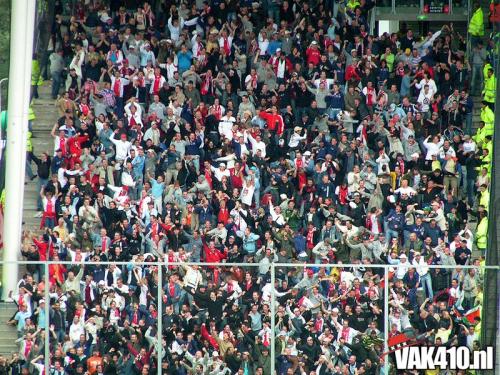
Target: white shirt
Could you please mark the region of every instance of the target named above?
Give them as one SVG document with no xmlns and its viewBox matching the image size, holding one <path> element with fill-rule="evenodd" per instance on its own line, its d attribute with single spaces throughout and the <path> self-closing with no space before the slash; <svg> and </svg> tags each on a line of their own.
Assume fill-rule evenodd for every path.
<svg viewBox="0 0 500 375">
<path fill-rule="evenodd" d="M 424 91 L 425 84 L 429 86 L 429 92 L 431 96 L 432 97 L 437 91 L 437 87 L 435 82 L 432 78 L 427 81 L 424 79 L 423 78 L 420 82 L 415 85 L 417 89 L 421 89 L 420 94 Z"/>
<path fill-rule="evenodd" d="M 429 268 L 426 262 L 422 256 L 421 255 L 419 263 L 415 258 L 412 263 L 415 268 L 417 272 L 420 277 L 424 276 L 428 273 L 429 269 Z"/>
<path fill-rule="evenodd" d="M 132 143 L 128 141 L 116 140 L 114 137 L 114 133 L 112 133 L 111 137 L 108 139 L 115 145 L 116 149 L 116 157 L 115 155 L 116 160 L 121 161 L 125 160 L 128 156 L 129 151 L 132 145 Z"/>
<path fill-rule="evenodd" d="M 409 263 L 405 261 L 404 263 L 400 261 L 396 269 L 396 278 L 401 280 L 404 276 L 408 270 L 410 265 L 409 264 Z"/>
<path fill-rule="evenodd" d="M 442 159 L 443 159 L 447 156 L 456 157 L 456 154 L 454 149 L 450 146 L 448 150 L 444 150 L 443 146 L 442 148 L 441 146 L 439 157 Z"/>
<path fill-rule="evenodd" d="M 417 102 L 421 104 L 421 111 L 423 112 L 427 112 L 429 111 L 431 102 L 433 95 L 432 90 L 431 92 L 430 88 L 426 94 L 424 89 L 421 91 L 417 100 Z"/>
<path fill-rule="evenodd" d="M 471 152 L 475 152 L 476 150 L 476 145 L 474 141 L 470 140 L 463 143 L 464 152 L 468 153 Z"/>
<path fill-rule="evenodd" d="M 425 140 L 424 139 L 423 143 L 427 151 L 426 156 L 426 160 L 432 160 L 432 156 L 438 156 L 440 152 L 440 149 L 444 142 L 444 140 L 442 137 L 438 143 L 435 143 L 431 141 L 428 141 L 429 138 Z"/>
<path fill-rule="evenodd" d="M 278 60 L 277 69 L 277 75 L 276 73 L 277 78 L 283 78 L 285 77 L 286 65 L 286 60 L 280 60 L 282 59 Z"/>
<path fill-rule="evenodd" d="M 124 110 L 127 116 L 127 117 L 129 124 L 133 116 L 134 119 L 136 124 L 138 124 L 142 127 L 143 127 L 142 116 L 142 107 L 139 105 L 135 103 L 129 102 L 126 106 L 125 104 Z M 136 110 L 134 114 L 133 115 L 130 109 L 133 104 L 136 109 Z"/>
<path fill-rule="evenodd" d="M 255 140 L 251 135 L 247 133 L 249 139 L 252 145 L 252 153 L 254 157 L 257 153 L 257 150 L 261 149 L 261 155 L 264 159 L 266 156 L 266 146 L 264 142 Z"/>
<path fill-rule="evenodd" d="M 211 169 L 215 176 L 217 180 L 221 181 L 223 176 L 230 177 L 230 173 L 228 169 L 226 169 L 222 170 L 222 169 L 211 166 Z"/>
<path fill-rule="evenodd" d="M 229 140 L 233 140 L 233 133 L 232 128 L 236 120 L 233 116 L 224 115 L 226 116 L 221 117 L 218 127 L 219 134 L 222 135 Z"/>
<path fill-rule="evenodd" d="M 293 148 L 297 147 L 300 143 L 300 141 L 304 140 L 307 138 L 307 134 L 303 135 L 305 136 L 300 136 L 300 135 L 294 132 L 291 136 L 289 142 L 289 147 Z"/>
</svg>

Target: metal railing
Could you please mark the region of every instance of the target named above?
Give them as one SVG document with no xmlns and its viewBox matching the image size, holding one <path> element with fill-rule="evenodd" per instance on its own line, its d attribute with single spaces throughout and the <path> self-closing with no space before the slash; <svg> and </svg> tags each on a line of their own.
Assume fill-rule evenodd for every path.
<svg viewBox="0 0 500 375">
<path fill-rule="evenodd" d="M 50 327 L 50 265 L 91 266 L 113 265 L 122 266 L 156 266 L 158 291 L 156 297 L 158 314 L 156 326 L 156 346 L 158 375 L 162 374 L 162 360 L 164 351 L 162 341 L 164 304 L 162 291 L 164 290 L 163 272 L 174 267 L 188 266 L 211 267 L 241 267 L 243 270 L 262 266 L 258 263 L 236 263 L 170 262 L 166 261 L 162 262 L 101 262 L 47 261 L 22 261 L 15 262 L 0 262 L 0 267 L 5 264 L 32 265 L 44 266 L 44 288 L 46 327 Z M 312 268 L 316 269 L 323 268 L 341 268 L 355 271 L 361 268 L 383 270 L 384 278 L 383 298 L 384 316 L 384 330 L 383 335 L 385 351 L 388 352 L 387 341 L 389 330 L 389 273 L 399 266 L 395 265 L 359 264 L 327 264 L 305 263 L 269 263 L 271 292 L 270 299 L 271 327 L 270 348 L 271 364 L 271 374 L 275 373 L 276 354 L 275 349 L 276 336 L 275 332 L 276 302 L 276 292 L 274 288 L 276 277 L 276 268 Z M 468 265 L 462 266 L 428 265 L 429 269 L 459 269 L 463 270 L 474 269 L 481 271 L 500 271 L 500 266 L 482 266 Z M 44 344 L 45 353 L 44 357 L 45 373 L 49 373 L 51 355 L 50 348 L 50 335 L 47 331 Z M 389 366 L 384 366 L 387 374 Z"/>
</svg>

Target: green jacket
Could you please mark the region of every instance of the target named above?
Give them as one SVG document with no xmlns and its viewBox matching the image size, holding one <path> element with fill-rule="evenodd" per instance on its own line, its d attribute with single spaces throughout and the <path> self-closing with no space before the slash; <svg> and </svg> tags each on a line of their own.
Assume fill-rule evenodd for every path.
<svg viewBox="0 0 500 375">
<path fill-rule="evenodd" d="M 469 22 L 468 32 L 473 36 L 477 37 L 481 37 L 484 36 L 484 19 L 483 10 L 479 7 L 474 13 Z"/>
</svg>

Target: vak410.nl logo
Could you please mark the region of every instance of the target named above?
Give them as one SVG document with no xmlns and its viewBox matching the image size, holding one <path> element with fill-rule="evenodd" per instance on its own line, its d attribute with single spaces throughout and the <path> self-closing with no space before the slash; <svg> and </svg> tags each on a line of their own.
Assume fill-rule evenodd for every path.
<svg viewBox="0 0 500 375">
<path fill-rule="evenodd" d="M 493 347 L 488 347 L 484 350 L 476 351 L 470 351 L 468 347 L 435 347 L 413 346 L 399 349 L 394 352 L 396 361 L 396 368 L 399 370 L 433 370 L 437 369 L 460 370 L 466 369 L 473 370 L 494 370 L 494 351 Z"/>
</svg>

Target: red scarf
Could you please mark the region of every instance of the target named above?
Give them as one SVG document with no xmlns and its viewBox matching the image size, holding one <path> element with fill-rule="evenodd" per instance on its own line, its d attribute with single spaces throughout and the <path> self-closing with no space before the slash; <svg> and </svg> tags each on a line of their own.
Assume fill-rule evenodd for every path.
<svg viewBox="0 0 500 375">
<path fill-rule="evenodd" d="M 341 338 L 345 340 L 346 341 L 348 341 L 350 328 L 348 327 L 344 328 L 342 328 L 341 334 Z"/>
<path fill-rule="evenodd" d="M 60 137 L 59 140 L 59 148 L 62 152 L 63 155 L 66 155 L 66 138 L 64 137 Z"/>
<path fill-rule="evenodd" d="M 218 119 L 216 120 L 220 120 L 222 116 L 222 110 L 220 105 L 214 105 L 215 117 Z"/>
<path fill-rule="evenodd" d="M 84 104 L 80 104 L 80 110 L 82 114 L 86 117 L 87 116 L 89 112 L 89 108 L 88 105 Z"/>
<path fill-rule="evenodd" d="M 160 84 L 162 76 L 160 75 L 155 75 L 153 87 L 153 94 L 158 94 L 160 88 Z"/>
<path fill-rule="evenodd" d="M 121 80 L 119 79 L 115 79 L 114 86 L 113 90 L 116 97 L 121 97 Z"/>
<path fill-rule="evenodd" d="M 251 75 L 251 87 L 254 89 L 258 88 L 257 87 L 258 82 L 257 79 L 257 75 Z"/>
<path fill-rule="evenodd" d="M 367 101 L 367 105 L 369 106 L 373 106 L 374 102 L 374 89 L 372 88 L 367 88 L 367 97 L 366 95 Z"/>
<path fill-rule="evenodd" d="M 207 75 L 206 76 L 201 88 L 201 93 L 202 95 L 206 95 L 208 94 L 212 95 L 213 93 L 212 77 Z"/>
<path fill-rule="evenodd" d="M 265 330 L 263 337 L 263 344 L 265 347 L 269 347 L 270 343 L 269 337 L 269 333 L 266 331 Z"/>
<path fill-rule="evenodd" d="M 136 125 L 136 121 L 134 116 L 132 115 L 129 122 L 129 127 L 131 127 L 135 125 Z"/>
<path fill-rule="evenodd" d="M 229 44 L 229 42 L 228 37 L 224 37 L 223 40 L 223 47 L 226 55 L 229 56 L 231 51 Z"/>
<path fill-rule="evenodd" d="M 307 240 L 307 248 L 310 249 L 314 248 L 314 232 L 313 230 L 309 230 L 307 233 L 306 242 Z"/>
<path fill-rule="evenodd" d="M 47 200 L 46 213 L 50 215 L 53 215 L 55 213 L 54 210 L 53 198 Z"/>
<path fill-rule="evenodd" d="M 30 340 L 26 340 L 25 348 L 24 352 L 25 358 L 28 358 L 30 352 L 32 347 L 33 342 Z"/>
<path fill-rule="evenodd" d="M 323 328 L 323 320 L 321 318 L 317 318 L 315 321 L 315 328 L 317 332 L 322 332 Z"/>
<path fill-rule="evenodd" d="M 303 164 L 303 162 L 302 158 L 296 158 L 295 162 L 296 168 L 297 170 L 301 168 L 302 168 Z"/>
<path fill-rule="evenodd" d="M 404 175 L 405 171 L 405 164 L 403 160 L 402 160 L 398 163 L 400 168 L 401 174 L 402 175 Z"/>
<path fill-rule="evenodd" d="M 170 254 L 169 252 L 168 257 L 168 262 L 171 263 L 175 262 L 175 258 L 174 254 Z M 174 269 L 174 266 L 169 266 L 169 269 Z M 171 285 L 170 287 L 172 287 Z"/>
</svg>

